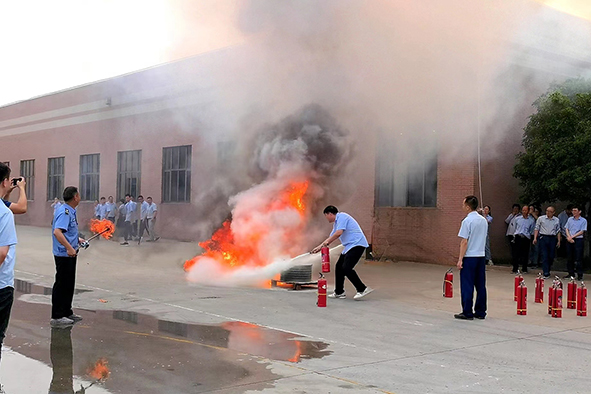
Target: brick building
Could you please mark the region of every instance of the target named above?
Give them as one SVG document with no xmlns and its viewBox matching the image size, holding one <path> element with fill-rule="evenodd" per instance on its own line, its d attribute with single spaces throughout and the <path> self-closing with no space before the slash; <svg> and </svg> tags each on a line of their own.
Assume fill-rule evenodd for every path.
<svg viewBox="0 0 591 394">
<path fill-rule="evenodd" d="M 93 201 L 102 196 L 123 197 L 125 193 L 151 195 L 160 208 L 159 232 L 162 236 L 186 240 L 200 240 L 204 233 L 197 224 L 212 211 L 201 205 L 198 196 L 228 174 L 227 165 L 232 161 L 237 142 L 224 127 L 211 129 L 207 119 L 234 113 L 241 101 L 252 100 L 259 106 L 282 107 L 264 98 L 252 99 L 253 86 L 245 82 L 264 78 L 264 70 L 256 75 L 248 65 L 256 62 L 248 48 L 238 46 L 225 49 L 5 106 L 0 108 L 0 142 L 3 149 L 1 160 L 10 164 L 14 172 L 26 177 L 30 212 L 16 218 L 19 224 L 48 226 L 52 217 L 51 201 L 65 185 L 80 185 L 83 201 L 79 216 L 83 223 L 92 216 Z M 363 227 L 377 256 L 449 264 L 455 262 L 458 250 L 457 230 L 464 213 L 460 204 L 465 195 L 476 194 L 493 207 L 494 221 L 491 234 L 493 258 L 506 258 L 508 253 L 504 240 L 505 227 L 503 220 L 519 193 L 512 171 L 515 155 L 520 149 L 521 131 L 531 110 L 530 104 L 553 80 L 579 75 L 591 66 L 588 54 L 565 53 L 564 48 L 551 37 L 546 37 L 539 47 L 528 41 L 497 42 L 492 37 L 489 46 L 504 45 L 503 59 L 495 74 L 488 72 L 486 83 L 478 71 L 490 58 L 486 47 L 471 54 L 437 52 L 438 41 L 432 41 L 424 50 L 433 66 L 422 80 L 416 101 L 432 112 L 428 115 L 420 114 L 391 122 L 392 129 L 409 131 L 419 138 L 398 138 L 395 132 L 385 137 L 378 132 L 384 125 L 370 129 L 351 127 L 354 144 L 358 147 L 345 181 L 352 183 L 351 193 L 339 202 L 340 208 L 354 215 Z M 483 93 L 492 79 L 496 94 L 517 95 L 510 108 L 503 107 L 504 99 L 494 110 L 490 109 L 490 96 Z M 588 23 L 572 17 L 555 13 L 561 23 Z M 452 32 L 449 39 L 470 40 Z M 331 111 L 330 99 L 322 103 Z M 488 144 L 491 135 L 501 136 Z M 341 118 L 347 124 L 347 114 Z"/>
</svg>

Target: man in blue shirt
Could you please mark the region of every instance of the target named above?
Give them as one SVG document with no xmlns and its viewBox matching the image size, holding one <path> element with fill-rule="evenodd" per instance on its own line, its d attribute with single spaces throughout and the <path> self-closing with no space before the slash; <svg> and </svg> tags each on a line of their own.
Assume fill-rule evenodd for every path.
<svg viewBox="0 0 591 394">
<path fill-rule="evenodd" d="M 14 297 L 14 276 L 15 256 L 17 240 L 13 214 L 5 204 L 0 204 L 0 346 L 1 346 L 7 329 Z M 11 169 L 5 164 L 0 163 L 0 194 L 4 196 L 11 186 L 9 177 Z M 2 390 L 0 385 L 0 391 Z"/>
<path fill-rule="evenodd" d="M 125 194 L 125 209 L 124 234 L 124 240 L 120 245 L 128 245 L 128 241 L 132 239 L 132 229 L 133 231 L 132 223 L 134 220 L 134 216 L 136 208 L 136 204 L 133 200 L 133 197 L 129 194 Z"/>
<path fill-rule="evenodd" d="M 517 273 L 519 265 L 521 263 L 523 272 L 527 274 L 528 267 L 529 253 L 531 240 L 533 236 L 536 222 L 533 217 L 529 215 L 529 207 L 524 204 L 521 215 L 513 219 L 515 225 L 514 240 L 517 252 L 515 257 L 513 260 L 513 273 Z"/>
<path fill-rule="evenodd" d="M 55 327 L 70 325 L 77 321 L 83 320 L 81 316 L 75 315 L 72 309 L 72 302 L 74 293 L 77 255 L 79 243 L 85 241 L 79 237 L 78 226 L 76 215 L 76 208 L 80 201 L 80 195 L 76 187 L 70 186 L 64 189 L 63 195 L 64 203 L 56 210 L 53 222 L 53 252 L 56 268 L 55 282 L 53 286 L 52 299 L 52 314 L 50 324 Z"/>
<path fill-rule="evenodd" d="M 460 230 L 458 235 L 461 239 L 459 257 L 456 266 L 460 270 L 461 292 L 462 312 L 453 316 L 458 319 L 471 320 L 475 317 L 479 319 L 484 319 L 486 315 L 487 303 L 485 267 L 486 267 L 485 250 L 486 240 L 488 232 L 488 221 L 476 211 L 478 206 L 478 199 L 474 196 L 467 196 L 463 202 L 464 210 L 468 213 L 462 222 Z M 473 297 L 475 287 L 477 294 L 475 306 L 473 304 Z"/>
<path fill-rule="evenodd" d="M 329 223 L 333 223 L 333 229 L 329 237 L 322 243 L 312 250 L 312 253 L 318 253 L 324 246 L 328 247 L 332 242 L 339 238 L 344 247 L 343 251 L 335 266 L 335 289 L 334 293 L 329 295 L 330 298 L 346 298 L 344 286 L 345 277 L 347 277 L 356 289 L 357 292 L 353 299 L 358 300 L 364 297 L 374 290 L 363 283 L 354 269 L 365 250 L 369 245 L 363 232 L 359 225 L 354 218 L 343 212 L 339 212 L 335 206 L 330 205 L 325 208 L 323 212 Z"/>
<path fill-rule="evenodd" d="M 581 210 L 577 205 L 573 205 L 572 210 L 572 216 L 567 221 L 565 228 L 567 243 L 567 253 L 568 259 L 567 263 L 568 275 L 564 278 L 574 277 L 575 271 L 575 267 L 577 272 L 577 280 L 583 280 L 583 262 L 584 240 L 584 234 L 587 230 L 587 222 L 585 218 L 581 217 Z"/>
</svg>

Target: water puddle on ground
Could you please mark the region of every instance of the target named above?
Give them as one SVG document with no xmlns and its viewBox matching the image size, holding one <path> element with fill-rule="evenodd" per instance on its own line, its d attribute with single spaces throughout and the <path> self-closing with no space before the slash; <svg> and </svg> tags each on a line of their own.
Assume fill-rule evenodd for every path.
<svg viewBox="0 0 591 394">
<path fill-rule="evenodd" d="M 325 343 L 298 339 L 296 335 L 243 322 L 227 322 L 217 325 L 186 324 L 129 311 L 82 311 L 83 321 L 70 328 L 49 328 L 50 305 L 24 302 L 18 298 L 24 294 L 51 294 L 51 288 L 46 288 L 19 281 L 16 286 L 15 302 L 5 344 L 10 350 L 3 357 L 1 376 L 9 394 L 17 382 L 27 389 L 19 392 L 92 393 L 196 393 L 225 388 L 234 388 L 232 392 L 240 392 L 239 387 L 260 383 L 260 388 L 271 387 L 270 381 L 277 377 L 268 368 L 268 359 L 296 363 L 304 359 L 320 358 L 330 354 Z"/>
</svg>

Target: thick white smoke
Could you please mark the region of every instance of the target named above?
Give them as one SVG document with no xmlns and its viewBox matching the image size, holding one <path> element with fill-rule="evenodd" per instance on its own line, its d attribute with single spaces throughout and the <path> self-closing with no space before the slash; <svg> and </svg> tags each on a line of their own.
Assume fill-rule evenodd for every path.
<svg viewBox="0 0 591 394">
<path fill-rule="evenodd" d="M 225 285 L 259 285 L 261 281 L 269 280 L 282 271 L 297 263 L 292 257 L 304 253 L 315 239 L 310 223 L 330 183 L 330 177 L 339 173 L 349 152 L 347 135 L 324 110 L 312 104 L 275 125 L 269 126 L 258 134 L 253 144 L 254 148 L 251 171 L 254 179 L 261 179 L 260 183 L 228 199 L 232 210 L 231 222 L 214 234 L 211 241 L 204 245 L 205 253 L 193 259 L 185 268 L 189 270 L 188 279 L 195 282 L 214 283 Z"/>
</svg>

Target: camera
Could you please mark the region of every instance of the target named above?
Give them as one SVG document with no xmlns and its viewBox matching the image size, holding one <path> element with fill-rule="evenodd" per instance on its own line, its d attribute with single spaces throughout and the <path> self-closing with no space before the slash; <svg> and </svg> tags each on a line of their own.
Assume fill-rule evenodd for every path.
<svg viewBox="0 0 591 394">
<path fill-rule="evenodd" d="M 15 186 L 18 184 L 16 183 L 23 180 L 23 178 L 21 177 L 16 177 L 18 178 L 13 178 L 12 181 L 12 185 Z"/>
</svg>

